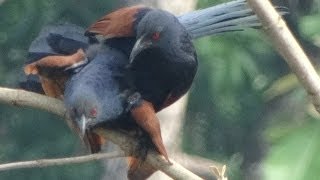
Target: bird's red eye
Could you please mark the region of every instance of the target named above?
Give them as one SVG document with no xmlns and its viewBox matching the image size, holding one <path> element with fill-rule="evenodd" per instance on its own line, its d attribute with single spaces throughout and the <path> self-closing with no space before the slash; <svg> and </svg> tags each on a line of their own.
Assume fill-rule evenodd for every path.
<svg viewBox="0 0 320 180">
<path fill-rule="evenodd" d="M 158 32 L 154 32 L 152 35 L 152 39 L 155 40 L 159 40 L 160 38 L 160 33 Z"/>
<path fill-rule="evenodd" d="M 92 117 L 96 117 L 97 116 L 97 112 L 96 108 L 92 109 L 91 108 L 90 114 Z"/>
</svg>

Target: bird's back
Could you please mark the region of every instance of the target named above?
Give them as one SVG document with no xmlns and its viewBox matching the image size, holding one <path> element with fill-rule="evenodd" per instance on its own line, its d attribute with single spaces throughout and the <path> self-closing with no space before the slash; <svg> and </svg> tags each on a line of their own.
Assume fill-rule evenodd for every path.
<svg viewBox="0 0 320 180">
<path fill-rule="evenodd" d="M 83 101 L 90 101 L 94 98 L 101 106 L 101 117 L 98 117 L 99 121 L 107 121 L 116 119 L 124 113 L 126 108 L 126 98 L 131 88 L 130 84 L 129 73 L 125 65 L 128 63 L 128 58 L 118 50 L 107 47 L 103 47 L 81 71 L 73 75 L 71 79 L 67 82 L 64 96 L 67 107 L 74 107 L 87 103 Z"/>
</svg>

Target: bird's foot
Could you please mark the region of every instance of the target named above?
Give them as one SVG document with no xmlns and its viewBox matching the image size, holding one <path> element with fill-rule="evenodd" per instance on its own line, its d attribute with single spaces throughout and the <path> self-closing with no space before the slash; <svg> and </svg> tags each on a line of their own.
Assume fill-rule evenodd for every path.
<svg viewBox="0 0 320 180">
<path fill-rule="evenodd" d="M 129 111 L 133 108 L 139 106 L 142 102 L 142 97 L 140 93 L 136 92 L 134 93 L 127 98 L 127 111 Z"/>
</svg>

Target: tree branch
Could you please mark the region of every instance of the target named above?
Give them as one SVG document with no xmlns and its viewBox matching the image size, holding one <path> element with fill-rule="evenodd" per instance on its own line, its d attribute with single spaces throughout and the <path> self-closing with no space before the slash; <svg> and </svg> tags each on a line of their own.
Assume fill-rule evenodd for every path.
<svg viewBox="0 0 320 180">
<path fill-rule="evenodd" d="M 201 178 L 186 169 L 179 164 L 170 159 L 172 165 L 171 165 L 161 156 L 157 153 L 153 151 L 149 151 L 146 157 L 146 162 L 148 163 L 155 168 L 160 170 L 169 176 L 174 179 L 189 179 L 196 180 L 201 179 Z M 122 133 L 117 131 L 111 131 L 100 128 L 95 130 L 95 132 L 104 137 L 109 139 L 120 146 L 120 148 L 130 153 L 135 151 L 135 149 L 134 148 L 138 146 L 137 141 L 131 137 L 128 136 L 124 138 L 122 137 L 126 136 Z"/>
<path fill-rule="evenodd" d="M 52 159 L 44 159 L 28 161 L 14 162 L 15 163 L 0 164 L 0 171 L 3 171 L 17 169 L 28 168 L 41 167 L 54 166 L 70 164 L 82 163 L 92 161 L 104 159 L 110 159 L 120 157 L 124 157 L 124 153 L 122 152 L 113 152 L 109 153 L 105 153 L 93 154 L 82 156 L 64 158 Z"/>
<path fill-rule="evenodd" d="M 4 88 L 0 87 L 0 102 L 6 103 L 9 104 L 16 106 L 25 106 L 34 108 L 47 111 L 51 113 L 55 114 L 59 116 L 64 117 L 66 116 L 66 110 L 65 110 L 63 102 L 57 99 L 46 96 L 31 92 L 23 90 L 17 90 L 8 88 Z"/>
<path fill-rule="evenodd" d="M 38 109 L 45 110 L 52 113 L 57 115 L 63 117 L 69 125 L 73 122 L 66 115 L 66 111 L 63 103 L 59 100 L 38 94 L 22 90 L 17 90 L 6 88 L 0 88 L 0 102 L 1 102 L 17 106 L 21 106 L 32 107 Z M 154 151 L 150 150 L 147 155 L 146 159 L 146 163 L 148 163 L 155 168 L 160 170 L 169 176 L 174 179 L 191 179 L 196 180 L 201 178 L 184 168 L 180 165 L 171 160 L 173 165 L 169 165 L 167 161 L 164 158 Z M 110 129 L 99 128 L 95 130 L 99 135 L 106 137 L 110 140 L 121 147 L 120 148 L 124 151 L 126 155 L 131 155 L 138 146 L 137 140 L 123 133 Z M 26 165 L 22 166 L 25 167 Z M 12 170 L 13 169 L 11 165 Z"/>
<path fill-rule="evenodd" d="M 249 4 L 260 19 L 263 25 L 265 30 L 272 41 L 273 44 L 284 58 L 290 67 L 304 87 L 310 96 L 317 111 L 320 113 L 320 79 L 316 71 L 300 46 L 288 28 L 286 24 L 280 15 L 276 11 L 272 5 L 268 0 L 247 0 Z"/>
</svg>

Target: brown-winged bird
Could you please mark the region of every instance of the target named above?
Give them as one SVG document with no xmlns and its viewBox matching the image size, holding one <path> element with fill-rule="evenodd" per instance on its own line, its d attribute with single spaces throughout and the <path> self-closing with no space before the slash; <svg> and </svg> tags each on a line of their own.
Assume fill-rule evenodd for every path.
<svg viewBox="0 0 320 180">
<path fill-rule="evenodd" d="M 168 159 L 167 153 L 162 141 L 159 123 L 155 113 L 172 104 L 189 90 L 196 72 L 198 63 L 195 50 L 191 39 L 231 31 L 238 31 L 248 27 L 257 27 L 261 25 L 251 10 L 247 6 L 245 0 L 237 0 L 228 3 L 188 13 L 177 17 L 166 11 L 142 6 L 136 6 L 119 9 L 105 16 L 89 27 L 85 34 L 77 27 L 60 26 L 59 31 L 48 31 L 41 34 L 29 49 L 34 61 L 25 67 L 25 73 L 39 75 L 44 92 L 48 95 L 58 98 L 64 98 L 69 113 L 79 125 L 83 132 L 91 127 L 104 122 L 115 121 L 120 121 L 129 117 L 149 136 L 157 151 Z M 86 135 L 93 152 L 99 151 L 102 142 L 100 137 L 87 131 Z M 89 42 L 84 35 L 89 36 Z"/>
</svg>

